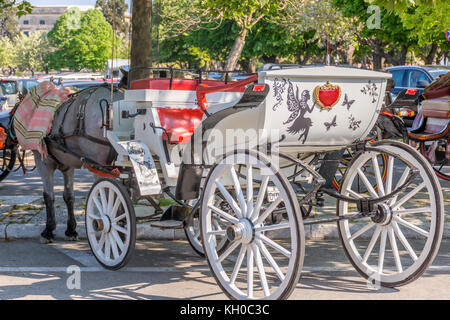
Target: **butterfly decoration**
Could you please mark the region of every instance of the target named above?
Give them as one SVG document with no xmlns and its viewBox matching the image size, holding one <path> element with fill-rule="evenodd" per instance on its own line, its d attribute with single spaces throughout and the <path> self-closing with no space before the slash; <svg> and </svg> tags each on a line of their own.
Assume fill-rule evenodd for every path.
<svg viewBox="0 0 450 320">
<path fill-rule="evenodd" d="M 326 128 L 326 131 L 329 131 L 331 127 L 336 127 L 337 125 L 337 121 L 336 123 L 337 117 L 337 115 L 335 115 L 333 119 L 329 124 L 329 122 L 325 122 L 324 124 Z"/>
<path fill-rule="evenodd" d="M 347 106 L 347 110 L 349 110 L 352 105 L 355 101 L 356 100 L 349 100 L 347 94 L 345 94 L 343 104 L 342 102 L 342 106 L 346 106 L 345 105 Z"/>
<path fill-rule="evenodd" d="M 349 129 L 352 129 L 353 131 L 357 130 L 360 126 L 361 122 L 361 120 L 356 121 L 354 117 L 352 114 L 349 118 Z"/>
<path fill-rule="evenodd" d="M 369 79 L 368 84 L 367 84 L 360 90 L 363 94 L 367 95 L 367 94 L 372 97 L 372 103 L 375 103 L 377 100 L 378 93 L 377 92 L 378 89 L 375 83 L 372 83 Z"/>
</svg>

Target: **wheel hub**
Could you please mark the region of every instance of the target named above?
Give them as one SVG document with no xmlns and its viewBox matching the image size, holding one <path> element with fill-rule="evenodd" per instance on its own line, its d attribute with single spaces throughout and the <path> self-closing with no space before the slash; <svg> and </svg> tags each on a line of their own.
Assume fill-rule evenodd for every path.
<svg viewBox="0 0 450 320">
<path fill-rule="evenodd" d="M 385 225 L 391 224 L 390 223 L 392 219 L 393 213 L 393 212 L 392 208 L 388 205 L 384 203 L 380 204 L 378 204 L 378 206 L 377 210 L 375 214 L 372 218 L 372 221 L 378 224 Z"/>
<path fill-rule="evenodd" d="M 109 217 L 110 216 L 105 215 L 100 218 L 102 219 L 95 219 L 93 222 L 93 227 L 95 231 L 105 231 L 106 233 L 110 232 L 111 228 L 111 221 Z"/>
<path fill-rule="evenodd" d="M 252 223 L 247 219 L 241 219 L 239 222 L 233 225 L 228 226 L 226 230 L 226 234 L 229 241 L 234 241 L 239 240 L 243 242 L 241 243 L 247 244 L 251 243 L 253 241 L 254 237 L 254 227 Z"/>
</svg>

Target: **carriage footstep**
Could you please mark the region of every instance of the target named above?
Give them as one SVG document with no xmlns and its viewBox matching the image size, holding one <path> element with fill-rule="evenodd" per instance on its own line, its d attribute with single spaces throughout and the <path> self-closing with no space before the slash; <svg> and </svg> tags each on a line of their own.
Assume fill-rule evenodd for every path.
<svg viewBox="0 0 450 320">
<path fill-rule="evenodd" d="M 184 225 L 184 223 L 183 221 L 173 220 L 165 220 L 161 221 L 157 221 L 152 223 L 151 224 L 152 227 L 156 227 L 162 229 L 183 229 Z"/>
</svg>

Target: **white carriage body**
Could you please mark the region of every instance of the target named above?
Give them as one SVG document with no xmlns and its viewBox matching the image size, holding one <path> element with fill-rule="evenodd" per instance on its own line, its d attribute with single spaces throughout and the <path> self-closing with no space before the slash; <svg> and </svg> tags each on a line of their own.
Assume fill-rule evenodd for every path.
<svg viewBox="0 0 450 320">
<path fill-rule="evenodd" d="M 260 72 L 258 76 L 260 84 L 268 84 L 270 89 L 269 93 L 263 104 L 256 108 L 241 112 L 231 116 L 218 123 L 217 129 L 222 130 L 257 129 L 262 133 L 257 136 L 259 140 L 249 144 L 254 146 L 264 141 L 280 142 L 279 147 L 283 152 L 314 152 L 340 149 L 351 144 L 357 140 L 366 137 L 374 125 L 382 106 L 386 85 L 386 80 L 392 76 L 386 73 L 350 68 L 336 67 L 306 67 L 267 71 Z M 330 108 L 321 108 L 314 99 L 314 92 L 316 88 L 326 85 L 327 82 L 339 88 L 339 96 L 334 106 Z M 307 108 L 306 113 L 299 108 Z"/>
<path fill-rule="evenodd" d="M 176 143 L 167 143 L 167 133 L 161 129 L 167 127 L 162 118 L 169 111 L 194 110 L 200 112 L 197 102 L 195 89 L 191 85 L 170 89 L 152 88 L 149 81 L 149 89 L 142 88 L 125 91 L 125 101 L 119 102 L 114 113 L 120 113 L 121 108 L 132 110 L 146 109 L 146 113 L 124 121 L 126 128 L 133 124 L 134 132 L 134 140 L 146 145 L 152 154 L 159 158 L 165 182 L 169 186 L 175 186 L 178 178 L 179 166 L 182 162 L 186 163 L 194 151 L 194 164 L 211 163 L 216 156 L 231 149 L 253 148 L 266 142 L 279 143 L 280 152 L 313 152 L 337 150 L 367 136 L 374 125 L 381 108 L 387 81 L 391 74 L 350 68 L 323 66 L 325 67 L 304 67 L 262 71 L 258 75 L 258 84 L 268 84 L 269 92 L 264 102 L 254 108 L 245 108 L 219 119 L 214 125 L 214 131 L 222 134 L 223 143 L 219 146 L 207 143 L 206 150 L 195 148 L 190 141 L 186 144 L 193 132 L 187 134 L 187 140 L 182 138 Z M 243 97 L 243 89 L 227 92 L 219 92 L 206 95 L 210 107 L 208 111 L 212 114 L 231 107 Z M 332 106 L 320 106 L 322 90 L 332 87 L 335 100 Z M 110 134 L 110 139 L 116 147 L 123 130 L 121 124 Z M 192 128 L 192 119 L 179 122 L 180 128 L 171 128 L 170 135 L 179 129 L 183 131 L 184 124 Z M 202 113 L 195 125 L 196 133 L 202 130 Z M 229 132 L 232 136 L 232 141 L 227 136 Z M 235 140 L 236 135 L 241 139 Z"/>
</svg>

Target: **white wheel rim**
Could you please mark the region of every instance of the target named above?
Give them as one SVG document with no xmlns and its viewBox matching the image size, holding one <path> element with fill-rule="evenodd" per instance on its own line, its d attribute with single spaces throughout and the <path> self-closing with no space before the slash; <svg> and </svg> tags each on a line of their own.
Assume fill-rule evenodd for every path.
<svg viewBox="0 0 450 320">
<path fill-rule="evenodd" d="M 284 188 L 280 179 L 275 174 L 277 169 L 268 167 L 253 155 L 241 153 L 227 157 L 215 167 L 208 180 L 205 188 L 202 206 L 201 225 L 206 255 L 210 266 L 221 286 L 227 293 L 237 299 L 273 299 L 284 298 L 284 294 L 297 284 L 292 281 L 297 275 L 298 265 L 300 269 L 303 262 L 304 233 L 302 228 L 298 226 L 295 209 L 290 201 L 289 191 Z M 234 196 L 222 190 L 227 172 L 232 179 L 231 163 L 248 166 L 247 177 L 253 177 L 249 180 L 257 181 L 258 177 L 252 175 L 255 171 L 264 170 L 264 178 L 259 191 L 252 188 L 243 188 L 247 183 L 241 179 L 236 179 L 231 182 L 236 191 Z M 218 252 L 215 241 L 215 236 L 218 232 L 211 223 L 213 211 L 228 221 L 228 227 L 234 226 L 237 230 L 242 231 L 242 238 L 232 241 L 223 253 Z M 286 208 L 287 219 L 272 225 L 266 225 L 265 220 L 278 204 L 284 204 Z M 214 206 L 214 195 L 218 188 L 225 198 L 232 201 L 233 212 L 225 212 Z M 267 191 L 266 187 L 269 182 L 273 183 L 279 191 L 280 195 L 275 202 L 268 205 L 263 202 Z M 283 231 L 288 239 L 280 239 L 275 235 L 274 230 Z M 249 194 L 254 194 L 250 199 Z"/>
<path fill-rule="evenodd" d="M 428 260 L 437 229 L 437 206 L 443 206 L 437 199 L 436 194 L 440 191 L 433 189 L 433 179 L 436 183 L 435 175 L 427 173 L 426 169 L 408 152 L 401 148 L 390 145 L 377 146 L 400 157 L 389 156 L 386 180 L 381 188 L 369 192 L 371 198 L 385 194 L 404 183 L 409 172 L 408 168 L 401 168 L 401 158 L 406 159 L 421 172 L 414 180 L 414 184 L 387 203 L 393 210 L 392 218 L 389 223 L 376 223 L 367 218 L 362 224 L 356 224 L 348 220 L 343 220 L 338 223 L 344 244 L 353 261 L 373 282 L 390 283 L 395 283 L 404 281 L 414 274 Z M 361 171 L 357 172 L 368 161 L 373 161 L 375 153 L 367 152 L 361 156 L 354 162 L 348 175 L 342 185 L 342 194 L 353 197 L 369 196 L 356 193 L 352 184 L 357 176 L 361 176 Z M 354 206 L 350 207 L 347 202 L 340 201 L 338 214 L 341 216 L 358 212 Z M 419 207 L 413 202 L 418 200 L 418 192 L 427 190 L 427 203 L 425 207 Z M 395 177 L 394 172 L 394 167 L 400 168 L 402 174 Z M 416 236 L 418 240 L 413 240 L 405 236 L 406 232 Z M 423 223 L 424 218 L 431 222 L 427 228 Z M 380 183 L 380 178 L 378 173 L 374 179 Z M 363 234 L 369 242 L 363 240 Z M 419 157 L 418 153 L 411 149 Z"/>
<path fill-rule="evenodd" d="M 130 214 L 125 199 L 119 189 L 112 183 L 108 181 L 102 181 L 96 185 L 91 191 L 87 202 L 86 213 L 86 223 L 88 239 L 94 254 L 103 264 L 113 267 L 121 263 L 125 258 L 129 248 L 131 237 L 131 224 Z M 99 220 L 104 224 L 102 230 L 98 231 Z"/>
<path fill-rule="evenodd" d="M 186 228 L 188 237 L 190 242 L 195 248 L 199 252 L 204 253 L 201 237 L 201 233 L 199 216 L 199 212 L 197 211 L 192 218 L 188 220 L 189 225 Z M 217 247 L 217 251 L 221 251 L 227 243 L 227 237 L 219 234 L 215 235 L 216 239 Z M 223 229 L 224 221 L 219 216 L 215 214 L 213 222 L 217 230 Z"/>
</svg>

